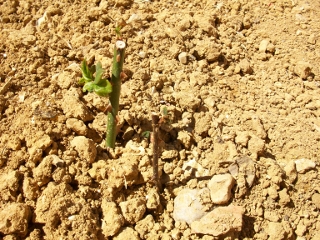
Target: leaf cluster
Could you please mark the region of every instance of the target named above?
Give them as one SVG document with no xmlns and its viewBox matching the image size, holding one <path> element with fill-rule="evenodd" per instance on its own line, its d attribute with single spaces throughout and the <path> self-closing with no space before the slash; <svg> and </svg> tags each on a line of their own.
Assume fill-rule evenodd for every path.
<svg viewBox="0 0 320 240">
<path fill-rule="evenodd" d="M 109 95 L 112 91 L 112 86 L 109 80 L 105 78 L 102 77 L 105 71 L 102 67 L 101 63 L 99 62 L 95 65 L 93 65 L 89 67 L 85 59 L 82 62 L 81 66 L 82 78 L 80 79 L 79 84 L 83 85 L 83 92 L 94 92 L 98 95 L 104 97 L 108 97 Z"/>
</svg>

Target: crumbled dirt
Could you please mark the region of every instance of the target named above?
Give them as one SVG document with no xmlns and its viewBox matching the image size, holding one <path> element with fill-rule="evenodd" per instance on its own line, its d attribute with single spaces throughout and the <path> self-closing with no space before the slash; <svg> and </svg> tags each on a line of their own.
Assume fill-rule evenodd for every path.
<svg viewBox="0 0 320 240">
<path fill-rule="evenodd" d="M 234 239 L 320 239 L 320 180 L 319 171 L 320 149 L 320 1 L 291 0 L 265 1 L 246 0 L 232 1 L 195 0 L 191 1 L 114 0 L 80 1 L 18 1 L 0 0 L 0 11 L 0 238 L 6 239 Z M 173 220 L 174 199 L 182 189 L 204 189 L 213 175 L 229 172 L 234 176 L 235 183 L 231 191 L 232 196 L 228 204 L 244 207 L 243 226 L 220 236 L 195 233 L 187 223 Z M 127 43 L 124 71 L 128 77 L 122 83 L 119 117 L 119 130 L 116 149 L 107 150 L 104 143 L 107 118 L 105 112 L 108 101 L 93 94 L 84 93 L 78 83 L 81 76 L 79 66 L 84 57 L 91 63 L 101 62 L 105 69 L 111 69 L 116 25 L 124 20 L 127 24 L 121 31 Z M 160 126 L 162 144 L 159 168 L 163 190 L 159 196 L 152 182 L 152 142 L 142 134 L 151 130 L 151 112 L 162 113 L 165 107 L 168 112 L 167 121 Z M 217 206 L 209 202 L 210 210 Z"/>
</svg>

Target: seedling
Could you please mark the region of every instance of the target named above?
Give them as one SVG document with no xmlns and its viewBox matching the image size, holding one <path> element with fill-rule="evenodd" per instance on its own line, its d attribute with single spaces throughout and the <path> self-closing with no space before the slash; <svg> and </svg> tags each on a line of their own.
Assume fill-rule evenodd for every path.
<svg viewBox="0 0 320 240">
<path fill-rule="evenodd" d="M 108 118 L 106 140 L 106 146 L 109 148 L 114 148 L 117 132 L 117 117 L 119 106 L 119 99 L 120 95 L 121 81 L 125 76 L 125 75 L 122 71 L 125 53 L 126 43 L 121 40 L 117 40 L 115 45 L 112 70 L 111 79 L 102 78 L 104 70 L 99 62 L 97 64 L 90 67 L 86 64 L 88 63 L 84 59 L 81 65 L 82 77 L 79 83 L 84 85 L 82 90 L 85 91 L 94 92 L 100 96 L 105 97 L 109 97 L 110 102 L 110 106 L 108 112 Z M 119 35 L 121 28 L 116 28 L 117 35 Z"/>
<path fill-rule="evenodd" d="M 83 92 L 94 92 L 98 95 L 104 97 L 108 97 L 109 95 L 112 91 L 112 86 L 109 80 L 104 78 L 102 78 L 104 71 L 100 62 L 97 63 L 97 64 L 90 67 L 87 64 L 86 60 L 84 58 L 81 65 L 82 77 L 79 82 L 79 84 L 83 85 Z"/>
</svg>

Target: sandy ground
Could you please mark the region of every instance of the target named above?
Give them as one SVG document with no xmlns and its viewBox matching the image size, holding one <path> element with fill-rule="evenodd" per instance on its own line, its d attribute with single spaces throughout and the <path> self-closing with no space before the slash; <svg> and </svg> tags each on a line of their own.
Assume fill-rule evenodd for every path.
<svg viewBox="0 0 320 240">
<path fill-rule="evenodd" d="M 320 55 L 319 36 L 320 2 L 299 0 L 260 1 L 252 0 L 214 1 L 210 0 L 174 1 L 129 0 L 59 1 L 1 0 L 0 11 L 0 238 L 5 240 L 22 239 L 280 239 L 320 239 L 320 180 L 319 171 L 320 149 Z M 114 29 L 121 21 L 127 24 L 121 31 L 127 43 L 124 71 L 128 77 L 122 83 L 119 117 L 119 132 L 115 150 L 106 149 L 104 140 L 107 120 L 105 110 L 109 100 L 90 93 L 84 93 L 78 82 L 81 76 L 79 65 L 85 57 L 91 64 L 100 61 L 108 73 L 111 68 L 113 48 L 116 37 Z M 159 193 L 152 183 L 152 141 L 142 135 L 151 130 L 151 112 L 162 114 L 164 108 L 168 110 L 167 121 L 160 126 L 161 146 L 159 169 L 163 191 Z M 186 206 L 186 193 L 196 194 Z M 200 208 L 191 208 L 196 201 Z"/>
</svg>

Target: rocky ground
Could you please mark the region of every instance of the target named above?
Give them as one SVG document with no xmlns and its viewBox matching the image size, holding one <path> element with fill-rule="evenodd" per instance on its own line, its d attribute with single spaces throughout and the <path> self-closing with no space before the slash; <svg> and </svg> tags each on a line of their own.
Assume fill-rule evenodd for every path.
<svg viewBox="0 0 320 240">
<path fill-rule="evenodd" d="M 261 1 L 252 0 L 214 1 L 210 0 L 174 1 L 129 0 L 61 1 L 0 0 L 0 197 L 0 238 L 5 240 L 28 239 L 298 239 L 320 239 L 320 178 L 319 174 L 320 140 L 320 57 L 319 36 L 320 3 L 316 1 L 295 0 Z M 78 82 L 81 76 L 79 66 L 84 57 L 92 64 L 100 61 L 107 70 L 111 68 L 116 26 L 124 21 L 127 25 L 121 31 L 127 43 L 124 71 L 128 77 L 122 83 L 117 144 L 114 150 L 106 149 L 104 141 L 107 118 L 105 112 L 109 100 L 84 92 Z M 167 119 L 160 127 L 161 143 L 160 172 L 163 191 L 159 193 L 152 183 L 152 143 L 145 133 L 152 131 L 151 112 L 163 114 L 165 108 L 168 112 Z"/>
</svg>

